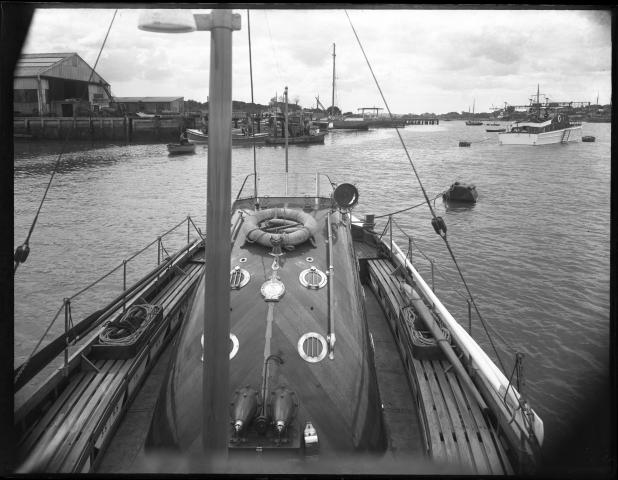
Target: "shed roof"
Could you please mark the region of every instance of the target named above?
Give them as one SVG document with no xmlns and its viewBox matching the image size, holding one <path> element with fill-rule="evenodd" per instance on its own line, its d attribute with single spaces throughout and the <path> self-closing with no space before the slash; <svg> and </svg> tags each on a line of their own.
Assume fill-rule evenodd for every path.
<svg viewBox="0 0 618 480">
<path fill-rule="evenodd" d="M 72 57 L 77 57 L 77 65 L 81 65 L 81 69 L 77 76 L 69 74 L 68 78 L 75 80 L 90 80 L 94 83 L 102 82 L 107 85 L 110 85 L 88 65 L 77 53 L 73 52 L 55 53 L 40 53 L 28 54 L 22 53 L 16 65 L 14 77 L 28 77 L 45 76 L 63 78 L 67 75 L 66 70 L 59 66 L 68 59 Z"/>
<path fill-rule="evenodd" d="M 113 101 L 117 103 L 135 103 L 139 102 L 146 103 L 157 103 L 170 102 L 178 100 L 182 100 L 184 98 L 181 96 L 176 96 L 174 97 L 114 97 Z"/>
</svg>

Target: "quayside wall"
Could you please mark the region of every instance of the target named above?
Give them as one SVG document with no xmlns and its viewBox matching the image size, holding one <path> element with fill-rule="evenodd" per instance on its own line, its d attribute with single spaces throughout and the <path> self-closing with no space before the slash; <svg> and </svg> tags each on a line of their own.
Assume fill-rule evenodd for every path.
<svg viewBox="0 0 618 480">
<path fill-rule="evenodd" d="M 122 140 L 126 142 L 139 141 L 177 141 L 181 132 L 186 128 L 190 128 L 194 126 L 186 124 L 188 119 L 182 117 L 144 118 L 122 117 L 98 117 L 94 118 L 84 117 L 22 117 L 13 119 L 14 137 L 32 139 L 54 139 L 85 140 Z"/>
</svg>

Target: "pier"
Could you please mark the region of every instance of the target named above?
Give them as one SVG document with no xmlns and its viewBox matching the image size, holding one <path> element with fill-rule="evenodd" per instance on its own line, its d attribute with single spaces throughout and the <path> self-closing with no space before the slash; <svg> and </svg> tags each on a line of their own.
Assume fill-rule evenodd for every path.
<svg viewBox="0 0 618 480">
<path fill-rule="evenodd" d="M 415 117 L 406 117 L 405 120 L 406 125 L 438 125 L 440 120 L 436 117 L 413 116 Z"/>
</svg>

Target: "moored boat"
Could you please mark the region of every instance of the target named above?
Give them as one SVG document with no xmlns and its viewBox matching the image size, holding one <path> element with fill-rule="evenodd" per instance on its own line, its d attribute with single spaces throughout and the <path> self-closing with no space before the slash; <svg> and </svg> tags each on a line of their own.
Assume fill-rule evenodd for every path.
<svg viewBox="0 0 618 480">
<path fill-rule="evenodd" d="M 327 132 L 318 132 L 314 134 L 291 136 L 287 137 L 287 143 L 291 145 L 294 144 L 324 144 L 324 138 L 327 134 Z M 267 145 L 286 145 L 286 138 L 283 136 L 268 136 L 264 138 Z"/>
<path fill-rule="evenodd" d="M 393 218 L 376 230 L 373 215 L 355 216 L 360 193 L 351 183 L 336 183 L 324 173 L 249 174 L 231 206 L 231 149 L 226 137 L 208 161 L 207 237 L 187 238 L 187 244 L 112 301 L 72 327 L 50 344 L 15 370 L 17 392 L 58 358 L 61 365 L 38 388 L 16 401 L 19 458 L 23 472 L 127 472 L 150 463 L 167 472 L 183 468 L 194 471 L 238 473 L 241 458 L 268 472 L 337 471 L 354 466 L 364 473 L 377 473 L 396 459 L 399 467 L 414 472 L 425 460 L 427 472 L 477 475 L 527 473 L 534 464 L 543 438 L 543 423 L 513 384 L 447 310 L 392 237 Z M 210 75 L 230 89 L 210 92 L 211 123 L 212 141 L 227 136 L 231 111 L 231 34 L 238 22 L 225 10 L 200 23 L 213 26 L 211 46 L 218 56 Z M 108 321 L 128 333 L 100 349 Z M 446 241 L 446 224 L 432 212 L 434 230 Z M 139 323 L 129 313 L 134 305 L 147 313 Z M 64 302 L 64 313 L 70 316 L 70 302 Z"/>
<path fill-rule="evenodd" d="M 498 138 L 500 145 L 529 145 L 534 146 L 564 143 L 581 140 L 582 131 L 581 123 L 571 122 L 567 113 L 563 112 L 560 107 L 552 107 L 548 101 L 541 103 L 540 98 L 539 87 L 537 86 L 536 102 L 532 97 L 528 109 L 528 118 L 524 121 L 516 121 L 509 125 L 504 133 L 499 133 Z"/>
<path fill-rule="evenodd" d="M 195 143 L 189 142 L 185 143 L 181 143 L 167 144 L 167 148 L 170 154 L 194 153 L 196 148 Z"/>
<path fill-rule="evenodd" d="M 263 132 L 252 135 L 248 134 L 232 134 L 232 145 L 249 145 L 254 143 L 259 144 L 263 144 L 268 136 L 270 134 Z M 196 143 L 208 143 L 208 135 L 200 130 L 196 129 L 186 129 L 187 136 L 190 141 Z"/>
</svg>

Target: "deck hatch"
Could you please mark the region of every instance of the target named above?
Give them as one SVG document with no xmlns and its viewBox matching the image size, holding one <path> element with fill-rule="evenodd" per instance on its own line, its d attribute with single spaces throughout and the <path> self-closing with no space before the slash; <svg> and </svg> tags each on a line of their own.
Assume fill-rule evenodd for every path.
<svg viewBox="0 0 618 480">
<path fill-rule="evenodd" d="M 301 358 L 310 363 L 316 363 L 322 360 L 326 356 L 327 350 L 327 346 L 325 338 L 318 333 L 310 332 L 301 336 L 298 343 L 298 351 Z"/>
<path fill-rule="evenodd" d="M 323 287 L 327 282 L 327 277 L 325 273 L 319 270 L 315 266 L 311 266 L 311 267 L 302 271 L 299 276 L 299 280 L 301 284 L 305 287 L 309 289 L 318 289 Z"/>
</svg>

